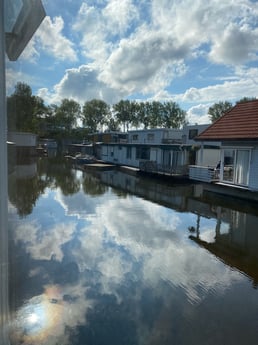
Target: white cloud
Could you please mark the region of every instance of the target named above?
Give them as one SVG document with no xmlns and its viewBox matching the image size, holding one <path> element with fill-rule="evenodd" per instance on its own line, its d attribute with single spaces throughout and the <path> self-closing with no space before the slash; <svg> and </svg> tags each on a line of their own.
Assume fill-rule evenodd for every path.
<svg viewBox="0 0 258 345">
<path fill-rule="evenodd" d="M 207 124 L 211 122 L 208 114 L 208 110 L 211 105 L 204 104 L 200 104 L 190 108 L 187 112 L 187 119 L 190 125 L 191 124 Z"/>
<path fill-rule="evenodd" d="M 230 24 L 219 38 L 215 41 L 210 53 L 210 58 L 217 63 L 227 64 L 231 64 L 235 65 L 244 63 L 249 60 L 257 60 L 257 55 L 256 55 L 258 43 L 258 30 L 251 31 L 248 27 L 242 27 L 242 28 L 235 24 Z"/>
<path fill-rule="evenodd" d="M 69 39 L 64 36 L 62 32 L 64 28 L 64 22 L 62 17 L 56 17 L 52 20 L 48 15 L 42 23 L 36 34 L 36 38 L 39 40 L 41 49 L 44 49 L 44 52 L 48 55 L 52 55 L 55 59 L 60 60 L 68 60 L 73 62 L 77 61 L 77 55 L 75 50 L 74 45 Z"/>
<path fill-rule="evenodd" d="M 147 27 L 142 30 L 140 34 L 121 41 L 118 48 L 111 54 L 103 70 L 100 75 L 101 79 L 110 84 L 115 88 L 121 89 L 125 90 L 128 94 L 141 91 L 144 93 L 151 92 L 155 92 L 167 86 L 175 75 L 177 71 L 184 72 L 182 60 L 188 48 L 174 41 L 160 32 L 154 33 L 150 32 Z"/>
<path fill-rule="evenodd" d="M 120 100 L 124 95 L 121 91 L 113 89 L 98 79 L 98 70 L 92 65 L 83 65 L 78 68 L 74 68 L 66 70 L 65 74 L 61 81 L 54 86 L 54 92 L 45 88 L 41 90 L 40 94 L 48 96 L 48 100 L 52 103 L 59 103 L 61 99 L 66 98 L 72 98 L 80 103 L 96 98 L 97 99 L 101 99 L 110 104 L 114 103 Z"/>
<path fill-rule="evenodd" d="M 107 30 L 115 35 L 118 33 L 121 35 L 125 33 L 129 29 L 131 25 L 134 21 L 139 19 L 138 8 L 134 5 L 132 0 L 126 0 L 122 1 L 118 0 L 110 0 L 107 5 L 103 10 L 103 17 L 105 20 Z"/>
<path fill-rule="evenodd" d="M 206 55 L 217 62 L 232 63 L 244 62 L 255 58 L 256 40 L 256 31 L 252 25 L 258 13 L 250 10 L 250 2 L 237 1 L 233 4 L 230 2 L 222 3 L 216 0 L 205 4 L 201 1 L 196 1 L 193 5 L 191 1 L 177 2 L 152 0 L 149 10 L 151 17 L 145 16 L 144 21 L 141 15 L 142 3 L 136 8 L 129 0 L 123 3 L 112 0 L 103 8 L 82 4 L 74 29 L 82 34 L 83 39 L 81 43 L 86 56 L 91 57 L 98 68 L 98 79 L 115 89 L 122 91 L 129 96 L 134 93 L 157 93 L 169 86 L 172 80 L 186 74 L 187 70 L 186 61 L 191 62 L 190 57 L 194 58 L 198 56 L 196 49 L 205 44 L 211 49 L 210 55 Z M 199 99 L 197 87 L 193 95 L 194 88 L 187 92 L 186 98 Z M 242 42 L 241 47 L 237 43 Z"/>
<path fill-rule="evenodd" d="M 228 100 L 229 101 L 235 101 L 240 99 L 244 97 L 257 97 L 257 86 L 258 68 L 254 68 L 250 69 L 236 69 L 237 80 L 226 80 L 222 83 L 201 88 L 192 88 L 188 89 L 185 93 L 176 95 L 173 97 L 178 101 L 189 103 L 211 102 L 215 103 L 215 102 Z"/>
<path fill-rule="evenodd" d="M 38 92 L 49 103 L 57 103 L 64 97 L 73 98 L 81 103 L 94 98 L 100 98 L 111 104 L 125 97 L 172 99 L 180 104 L 197 106 L 201 103 L 213 103 L 222 100 L 236 100 L 244 96 L 251 97 L 257 96 L 257 68 L 248 69 L 248 63 L 254 64 L 257 59 L 258 33 L 257 25 L 258 11 L 256 4 L 248 0 L 225 1 L 215 0 L 204 2 L 200 0 L 193 2 L 189 0 L 182 1 L 156 0 L 136 2 L 132 0 L 110 0 L 106 1 L 85 1 L 72 8 L 79 12 L 70 19 L 68 15 L 69 5 L 65 10 L 65 16 L 46 17 L 24 54 L 31 61 L 40 61 L 40 53 L 44 51 L 44 56 L 56 58 L 52 65 L 62 60 L 64 73 L 59 68 L 55 75 L 57 79 L 42 87 Z M 188 115 L 194 119 L 198 116 L 193 114 L 191 109 Z M 78 62 L 77 66 L 71 68 L 72 62 Z M 64 24 L 64 18 L 69 19 Z M 48 82 L 44 76 L 44 82 Z"/>
<path fill-rule="evenodd" d="M 28 61 L 31 63 L 35 63 L 39 60 L 40 54 L 44 51 L 45 54 L 52 57 L 57 60 L 67 60 L 73 62 L 77 61 L 77 56 L 76 52 L 74 48 L 74 44 L 69 39 L 65 37 L 63 33 L 64 25 L 64 21 L 61 16 L 51 19 L 48 15 L 43 21 L 34 35 L 22 53 L 19 59 L 21 60 Z"/>
<path fill-rule="evenodd" d="M 32 77 L 28 75 L 27 75 L 20 70 L 16 71 L 15 69 L 6 67 L 6 88 L 7 94 L 12 93 L 14 90 L 14 86 L 17 82 L 19 80 L 23 80 L 23 82 L 29 81 L 31 82 L 30 78 Z"/>
</svg>

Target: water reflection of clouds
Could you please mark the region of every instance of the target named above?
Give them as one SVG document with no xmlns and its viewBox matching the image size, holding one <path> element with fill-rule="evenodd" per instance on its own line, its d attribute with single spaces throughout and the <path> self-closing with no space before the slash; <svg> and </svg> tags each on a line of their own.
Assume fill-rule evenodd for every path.
<svg viewBox="0 0 258 345">
<path fill-rule="evenodd" d="M 58 261 L 62 261 L 63 257 L 62 245 L 70 241 L 72 237 L 76 227 L 76 223 L 72 222 L 68 223 L 55 224 L 54 226 L 47 229 L 42 229 L 42 226 L 38 223 L 34 221 L 29 223 L 27 222 L 22 222 L 17 226 L 15 234 L 15 239 L 17 243 L 17 241 L 24 242 L 26 246 L 26 251 L 30 254 L 33 259 L 38 260 L 47 260 L 54 259 Z"/>
<path fill-rule="evenodd" d="M 129 198 L 121 200 L 113 200 L 100 207 L 96 208 L 96 215 L 91 224 L 80 233 L 81 251 L 74 254 L 82 270 L 86 262 L 89 267 L 96 267 L 102 274 L 101 281 L 106 293 L 110 293 L 110 287 L 107 282 L 113 281 L 122 284 L 129 269 L 120 269 L 126 266 L 127 260 L 140 264 L 142 268 L 141 273 L 137 278 L 154 287 L 157 293 L 161 280 L 175 286 L 183 287 L 190 300 L 197 302 L 205 295 L 205 291 L 212 290 L 216 287 L 223 292 L 234 280 L 241 279 L 240 274 L 228 270 L 217 260 L 208 253 L 190 242 L 182 240 L 183 235 L 179 235 L 176 230 L 181 222 L 180 216 L 172 210 L 168 211 L 163 208 L 140 199 L 134 198 Z M 115 247 L 111 253 L 104 247 L 104 240 Z M 112 267 L 107 270 L 105 262 L 112 262 L 112 253 L 115 258 Z M 203 225 L 205 229 L 209 230 L 209 222 Z M 114 264 L 119 261 L 119 265 Z"/>
<path fill-rule="evenodd" d="M 15 241 L 21 241 L 34 260 L 50 260 L 54 259 L 62 265 L 64 261 L 72 258 L 79 270 L 79 277 L 72 284 L 62 283 L 58 275 L 55 282 L 60 284 L 60 293 L 49 298 L 49 288 L 41 295 L 33 297 L 27 304 L 36 306 L 36 310 L 41 310 L 41 304 L 54 315 L 60 315 L 53 320 L 59 320 L 53 329 L 50 324 L 39 332 L 39 338 L 35 338 L 32 333 L 28 339 L 28 329 L 23 324 L 17 332 L 23 337 L 24 344 L 52 344 L 48 339 L 60 340 L 65 345 L 67 341 L 65 329 L 67 325 L 72 327 L 85 322 L 85 313 L 92 303 L 88 302 L 86 297 L 88 288 L 94 290 L 97 285 L 96 293 L 115 296 L 118 303 L 123 299 L 124 289 L 128 289 L 131 280 L 135 285 L 135 290 L 131 301 L 137 305 L 141 300 L 143 290 L 150 287 L 154 298 L 159 298 L 165 306 L 165 299 L 171 296 L 173 289 L 180 288 L 188 298 L 191 303 L 198 303 L 204 299 L 206 295 L 216 289 L 216 294 L 223 293 L 234 281 L 242 279 L 240 274 L 225 268 L 225 266 L 207 252 L 188 240 L 187 224 L 195 219 L 192 214 L 182 214 L 142 199 L 128 196 L 122 199 L 104 196 L 92 199 L 88 198 L 81 192 L 66 198 L 58 192 L 54 195 L 55 201 L 61 203 L 63 212 L 59 211 L 57 217 L 52 219 L 53 225 L 43 229 L 37 221 L 25 220 L 20 223 L 15 232 Z M 37 330 L 39 320 L 36 312 L 32 310 L 27 322 L 33 325 L 32 330 Z M 43 272 L 39 267 L 30 271 L 30 276 L 41 277 Z M 211 221 L 204 221 L 201 229 L 211 230 Z M 63 247 L 69 242 L 70 246 L 64 252 Z M 172 290 L 168 294 L 164 290 L 164 286 Z M 140 329 L 141 323 L 137 322 Z M 73 245 L 74 239 L 77 244 Z M 77 206 L 79 210 L 76 214 Z"/>
<path fill-rule="evenodd" d="M 98 198 L 91 198 L 86 196 L 82 189 L 77 193 L 72 195 L 66 196 L 64 196 L 60 190 L 57 190 L 55 197 L 55 199 L 62 207 L 65 211 L 67 215 L 72 216 L 76 216 L 76 217 L 84 219 L 90 215 L 96 214 L 95 213 L 96 204 L 99 202 Z"/>
<path fill-rule="evenodd" d="M 132 262 L 142 265 L 142 277 L 152 284 L 159 284 L 159 279 L 182 286 L 192 294 L 195 287 L 201 283 L 207 287 L 212 287 L 216 284 L 228 286 L 233 274 L 228 275 L 226 270 L 206 252 L 185 239 L 185 233 L 177 230 L 186 222 L 187 214 L 182 214 L 136 197 L 127 197 L 122 199 L 114 198 L 99 198 L 89 199 L 81 192 L 66 198 L 58 191 L 54 197 L 56 201 L 60 202 L 67 216 L 60 215 L 53 226 L 43 230 L 37 222 L 19 224 L 16 233 L 16 241 L 23 241 L 26 245 L 26 251 L 36 260 L 47 260 L 54 259 L 62 262 L 64 255 L 62 246 L 76 237 L 80 244 L 80 248 L 70 250 L 81 272 L 87 269 L 95 269 L 102 273 L 103 285 L 107 286 L 108 279 L 114 283 L 121 284 L 127 272 L 132 270 Z M 81 217 L 85 217 L 85 221 L 78 232 L 76 220 L 68 221 L 67 215 L 74 214 L 77 207 Z M 204 236 L 211 238 L 214 234 L 211 222 L 215 224 L 213 220 L 205 221 L 202 227 Z M 189 215 L 192 222 L 193 217 Z M 94 217 L 90 217 L 93 212 Z"/>
</svg>

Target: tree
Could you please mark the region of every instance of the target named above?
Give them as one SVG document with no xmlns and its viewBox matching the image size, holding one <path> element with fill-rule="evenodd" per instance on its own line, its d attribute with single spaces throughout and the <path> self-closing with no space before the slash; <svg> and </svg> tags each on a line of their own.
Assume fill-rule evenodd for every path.
<svg viewBox="0 0 258 345">
<path fill-rule="evenodd" d="M 109 131 L 118 131 L 120 130 L 118 121 L 113 117 L 111 117 L 107 120 L 106 124 L 108 128 Z"/>
<path fill-rule="evenodd" d="M 153 101 L 151 104 L 150 102 L 148 108 L 149 126 L 151 128 L 155 128 L 162 127 L 162 114 L 163 110 L 162 107 L 162 103 L 157 101 Z"/>
<path fill-rule="evenodd" d="M 219 118 L 225 114 L 225 113 L 233 108 L 233 106 L 230 102 L 226 101 L 222 102 L 221 100 L 220 102 L 216 103 L 212 106 L 209 108 L 208 113 L 212 122 L 214 122 Z"/>
<path fill-rule="evenodd" d="M 136 115 L 138 120 L 138 124 L 142 124 L 144 127 L 144 129 L 147 129 L 149 126 L 149 115 L 148 117 L 150 107 L 150 103 L 148 102 L 142 102 L 138 103 L 137 111 Z"/>
<path fill-rule="evenodd" d="M 15 87 L 14 93 L 10 96 L 7 99 L 8 126 L 9 130 L 30 131 L 36 132 L 38 128 L 39 114 L 43 113 L 46 108 L 43 99 L 37 96 L 32 96 L 32 91 L 30 86 L 22 82 L 18 82 Z"/>
<path fill-rule="evenodd" d="M 114 104 L 113 109 L 115 117 L 118 122 L 118 123 L 123 125 L 123 130 L 124 132 L 129 130 L 130 125 L 134 124 L 134 126 L 137 122 L 136 113 L 136 102 L 131 102 L 128 100 L 122 100 L 118 103 Z"/>
<path fill-rule="evenodd" d="M 186 124 L 187 123 L 186 118 L 186 112 L 180 108 L 178 104 L 174 102 L 165 102 L 162 107 L 162 126 L 166 128 L 179 128 Z"/>
<path fill-rule="evenodd" d="M 236 104 L 245 102 L 249 101 L 258 100 L 254 97 L 245 97 L 241 98 L 238 102 L 237 100 Z"/>
<path fill-rule="evenodd" d="M 179 128 L 186 124 L 186 112 L 180 108 L 178 104 L 173 102 L 168 102 L 162 103 L 158 101 L 154 101 L 152 102 L 141 102 L 137 104 L 136 111 L 136 120 L 135 122 L 137 125 L 142 124 L 145 129 L 150 128 L 164 127 L 169 128 Z"/>
<path fill-rule="evenodd" d="M 103 125 L 107 123 L 110 113 L 110 109 L 109 105 L 102 100 L 94 99 L 93 100 L 85 102 L 83 108 L 82 113 L 82 117 L 83 125 L 87 127 L 89 131 L 93 133 L 97 131 L 98 129 L 102 129 Z"/>
<path fill-rule="evenodd" d="M 66 98 L 61 101 L 61 105 L 60 106 L 56 108 L 55 118 L 55 122 L 57 127 L 64 127 L 66 130 L 71 131 L 71 129 L 77 125 L 77 121 L 78 121 L 81 115 L 81 107 L 79 103 L 71 99 L 66 99 Z"/>
</svg>

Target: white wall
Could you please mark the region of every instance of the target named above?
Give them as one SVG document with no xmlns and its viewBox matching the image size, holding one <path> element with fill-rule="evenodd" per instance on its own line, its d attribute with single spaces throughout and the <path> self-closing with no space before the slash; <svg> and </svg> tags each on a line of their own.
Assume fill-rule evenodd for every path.
<svg viewBox="0 0 258 345">
<path fill-rule="evenodd" d="M 35 134 L 22 132 L 8 132 L 8 139 L 11 143 L 12 141 L 16 146 L 23 147 L 35 147 L 36 145 L 36 141 L 37 137 Z"/>
<path fill-rule="evenodd" d="M 155 129 L 141 130 L 129 131 L 128 134 L 128 141 L 129 143 L 138 144 L 161 144 L 163 141 L 163 139 L 168 140 L 172 140 L 181 141 L 182 139 L 183 131 L 179 129 L 173 129 L 157 128 Z M 138 137 L 136 141 L 134 138 L 134 135 Z"/>
<path fill-rule="evenodd" d="M 216 167 L 218 163 L 220 160 L 220 150 L 219 148 L 215 149 L 208 148 L 204 148 L 203 150 L 201 149 L 197 151 L 197 154 L 196 165 L 203 166 L 207 166 Z"/>
</svg>

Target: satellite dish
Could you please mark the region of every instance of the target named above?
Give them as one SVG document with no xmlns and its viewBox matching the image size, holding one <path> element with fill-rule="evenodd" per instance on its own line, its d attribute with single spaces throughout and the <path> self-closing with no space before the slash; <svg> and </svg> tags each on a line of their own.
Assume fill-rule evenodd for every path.
<svg viewBox="0 0 258 345">
<path fill-rule="evenodd" d="M 43 6 L 41 0 L 23 0 L 23 4 L 16 20 L 14 24 L 11 32 L 5 32 L 6 44 L 6 52 L 8 57 L 10 61 L 16 61 L 22 52 L 43 20 L 45 18 L 46 14 Z"/>
</svg>

